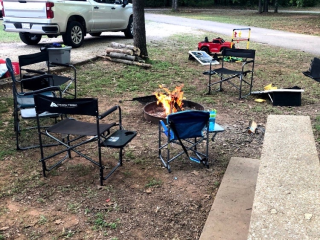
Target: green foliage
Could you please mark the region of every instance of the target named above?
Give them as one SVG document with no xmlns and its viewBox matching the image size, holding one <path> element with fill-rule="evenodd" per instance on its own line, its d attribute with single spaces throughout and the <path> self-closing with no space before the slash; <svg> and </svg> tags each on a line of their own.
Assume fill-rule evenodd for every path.
<svg viewBox="0 0 320 240">
<path fill-rule="evenodd" d="M 258 5 L 258 1 L 250 0 L 178 0 L 178 7 L 195 7 L 202 8 L 222 6 L 249 7 L 255 7 Z M 304 7 L 312 7 L 319 3 L 319 0 L 278 0 L 277 2 L 278 6 L 289 7 L 287 6 Z M 145 7 L 153 7 L 157 8 L 161 7 L 172 7 L 172 0 L 160 0 L 162 1 L 154 0 L 145 0 Z M 274 0 L 269 2 L 269 6 L 274 6 L 275 2 Z M 262 4 L 265 2 L 262 0 Z"/>
<path fill-rule="evenodd" d="M 312 7 L 316 5 L 316 4 L 320 2 L 316 0 L 289 0 L 289 2 L 291 6 L 302 7 Z"/>
<path fill-rule="evenodd" d="M 162 185 L 162 181 L 161 180 L 157 180 L 153 178 L 153 179 L 150 180 L 145 186 L 146 188 L 153 187 L 158 187 Z"/>
</svg>

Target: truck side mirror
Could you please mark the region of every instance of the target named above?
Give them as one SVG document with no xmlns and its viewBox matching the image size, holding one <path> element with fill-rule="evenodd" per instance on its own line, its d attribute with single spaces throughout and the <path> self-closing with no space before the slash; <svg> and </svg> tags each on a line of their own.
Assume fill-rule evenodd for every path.
<svg viewBox="0 0 320 240">
<path fill-rule="evenodd" d="M 128 0 L 123 0 L 123 4 L 122 7 L 124 7 L 128 4 Z"/>
</svg>

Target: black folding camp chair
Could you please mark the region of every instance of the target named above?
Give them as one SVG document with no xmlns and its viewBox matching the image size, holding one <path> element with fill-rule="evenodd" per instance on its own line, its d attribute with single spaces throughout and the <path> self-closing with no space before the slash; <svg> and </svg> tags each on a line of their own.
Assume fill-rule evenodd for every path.
<svg viewBox="0 0 320 240">
<path fill-rule="evenodd" d="M 159 156 L 165 168 L 166 167 L 170 173 L 171 172 L 170 163 L 176 159 L 180 156 L 184 154 L 192 161 L 203 164 L 207 167 L 209 167 L 208 162 L 208 153 L 209 135 L 209 131 L 203 131 L 206 127 L 208 130 L 209 116 L 209 112 L 193 110 L 189 110 L 187 111 L 183 111 L 171 114 L 167 116 L 167 123 L 164 123 L 161 119 L 159 122 Z M 175 152 L 172 154 L 174 150 L 172 144 L 180 146 L 181 151 Z M 200 148 L 200 144 L 203 142 L 206 143 L 204 147 Z"/>
<path fill-rule="evenodd" d="M 63 94 L 67 94 L 73 96 L 71 97 L 76 98 L 77 91 L 76 80 L 76 69 L 73 65 L 69 64 L 54 63 L 49 61 L 49 55 L 48 51 L 42 51 L 37 53 L 19 56 L 20 76 L 20 80 L 30 78 L 34 80 L 22 83 L 21 87 L 24 89 L 35 90 L 50 86 L 59 86 L 61 89 Z M 51 74 L 53 73 L 51 68 L 55 66 L 65 67 L 71 71 L 69 74 L 71 76 Z M 40 65 L 42 70 L 37 69 Z M 48 74 L 51 77 L 47 77 Z"/>
<path fill-rule="evenodd" d="M 100 171 L 100 184 L 103 185 L 103 180 L 107 180 L 115 170 L 122 165 L 123 148 L 136 136 L 136 132 L 124 130 L 122 124 L 121 109 L 119 106 L 115 106 L 103 113 L 99 115 L 98 106 L 98 100 L 93 98 L 70 99 L 54 98 L 41 95 L 37 95 L 35 98 L 36 112 L 39 117 L 43 112 L 58 113 L 69 116 L 51 127 L 45 129 L 41 128 L 40 121 L 38 121 L 38 129 L 41 154 L 40 162 L 42 163 L 43 175 L 46 176 L 46 172 L 50 171 L 63 163 L 66 159 L 71 158 L 71 152 L 74 152 L 78 155 L 88 160 L 95 165 L 99 167 Z M 119 149 L 118 163 L 105 177 L 103 172 L 105 167 L 102 161 L 102 155 L 101 148 L 106 147 Z M 50 148 L 43 148 L 42 143 L 44 138 L 48 138 L 53 139 L 59 143 L 63 149 L 56 147 L 50 149 L 54 152 L 49 153 Z M 89 155 L 88 151 L 85 151 L 84 146 L 90 143 L 95 143 L 98 149 L 98 160 L 95 160 L 93 156 Z M 118 109 L 118 120 L 110 123 L 102 123 L 101 121 Z M 95 118 L 94 122 L 84 121 L 78 121 L 70 116 L 82 115 Z M 112 127 L 119 126 L 116 128 Z"/>
<path fill-rule="evenodd" d="M 254 66 L 255 58 L 255 50 L 247 49 L 224 49 L 222 52 L 221 68 L 216 69 L 212 69 L 212 67 L 210 64 L 210 70 L 203 73 L 206 75 L 209 75 L 208 88 L 208 94 L 211 94 L 211 89 L 214 84 L 219 84 L 218 91 L 223 91 L 222 83 L 226 82 L 239 90 L 239 99 L 247 96 L 251 94 L 253 83 Z M 218 76 L 219 80 L 212 82 L 212 76 Z M 246 93 L 244 94 L 244 90 Z"/>
<path fill-rule="evenodd" d="M 13 68 L 11 60 L 7 57 L 6 62 L 7 68 L 12 80 L 13 106 L 14 128 L 16 139 L 16 146 L 17 150 L 23 150 L 40 147 L 39 146 L 37 135 L 36 113 L 34 106 L 34 94 L 41 94 L 49 96 L 61 96 L 60 88 L 56 86 L 40 89 L 33 91 L 18 91 L 17 86 L 26 82 L 35 80 L 34 78 L 24 79 L 17 81 L 15 77 Z M 44 112 L 40 116 L 44 122 L 48 125 L 57 121 L 58 114 L 54 113 L 50 113 Z"/>
</svg>

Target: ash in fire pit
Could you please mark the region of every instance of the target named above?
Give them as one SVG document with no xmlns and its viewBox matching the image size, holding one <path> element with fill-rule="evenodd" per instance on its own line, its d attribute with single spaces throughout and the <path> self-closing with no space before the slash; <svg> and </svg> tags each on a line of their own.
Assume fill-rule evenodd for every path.
<svg viewBox="0 0 320 240">
<path fill-rule="evenodd" d="M 166 119 L 166 115 L 165 110 L 162 106 L 163 105 L 157 105 L 157 102 L 152 102 L 145 105 L 144 110 L 144 117 L 145 119 L 154 123 L 158 124 L 159 120 L 164 120 Z M 197 103 L 191 101 L 183 100 L 183 109 L 186 110 L 204 110 L 204 107 L 201 105 Z"/>
</svg>

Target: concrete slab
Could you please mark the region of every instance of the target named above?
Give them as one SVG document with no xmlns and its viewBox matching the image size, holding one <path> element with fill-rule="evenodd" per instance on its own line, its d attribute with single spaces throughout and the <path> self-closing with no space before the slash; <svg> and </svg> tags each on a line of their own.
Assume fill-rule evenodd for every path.
<svg viewBox="0 0 320 240">
<path fill-rule="evenodd" d="M 225 173 L 207 220 L 199 240 L 243 240 L 247 239 L 251 213 L 257 176 L 259 167 L 259 160 L 257 159 L 242 158 L 232 157 Z"/>
<path fill-rule="evenodd" d="M 267 122 L 256 189 L 248 238 L 249 240 L 258 239 L 320 239 L 320 171 L 318 154 L 316 148 L 310 118 L 306 116 L 270 115 Z"/>
</svg>

